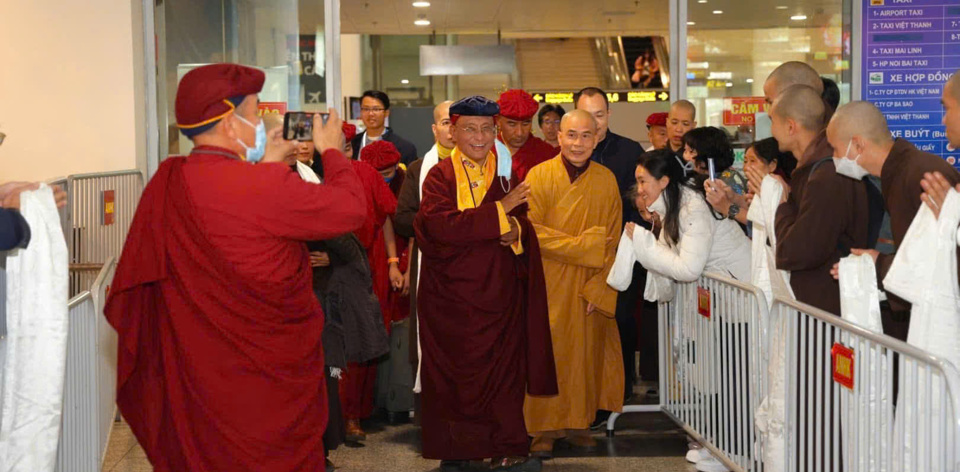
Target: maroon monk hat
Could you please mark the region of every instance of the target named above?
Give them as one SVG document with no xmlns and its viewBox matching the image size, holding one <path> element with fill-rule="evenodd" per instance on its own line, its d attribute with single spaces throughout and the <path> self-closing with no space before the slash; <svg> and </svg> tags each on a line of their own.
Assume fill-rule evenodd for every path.
<svg viewBox="0 0 960 472">
<path fill-rule="evenodd" d="M 355 137 L 357 133 L 357 129 L 355 125 L 343 121 L 342 130 L 345 137 L 346 142 L 348 143 Z"/>
<path fill-rule="evenodd" d="M 500 108 L 500 115 L 506 118 L 514 120 L 523 121 L 530 120 L 539 109 L 539 105 L 530 94 L 523 90 L 519 89 L 511 89 L 501 94 L 498 100 L 498 104 Z"/>
<path fill-rule="evenodd" d="M 653 113 L 648 116 L 646 120 L 646 124 L 648 128 L 656 126 L 660 126 L 665 127 L 668 115 L 668 113 L 662 112 Z"/>
<path fill-rule="evenodd" d="M 175 105 L 177 125 L 186 136 L 192 137 L 211 128 L 221 119 L 236 108 L 245 96 L 260 93 L 265 80 L 265 74 L 257 69 L 236 64 L 222 63 L 199 67 L 187 73 L 181 80 L 178 87 Z"/>
<path fill-rule="evenodd" d="M 394 144 L 386 140 L 380 139 L 364 147 L 360 153 L 360 160 L 367 163 L 379 171 L 387 169 L 397 164 L 400 160 L 401 156 Z"/>
</svg>

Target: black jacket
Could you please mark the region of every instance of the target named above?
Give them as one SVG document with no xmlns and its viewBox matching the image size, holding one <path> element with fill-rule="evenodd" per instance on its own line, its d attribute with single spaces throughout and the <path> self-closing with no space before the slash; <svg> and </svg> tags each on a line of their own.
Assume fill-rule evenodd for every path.
<svg viewBox="0 0 960 472">
<path fill-rule="evenodd" d="M 622 199 L 623 215 L 622 224 L 629 222 L 641 223 L 639 214 L 630 198 L 630 190 L 636 183 L 635 175 L 637 163 L 640 157 L 644 152 L 639 143 L 631 139 L 616 134 L 608 130 L 604 140 L 598 143 L 592 155 L 591 160 L 604 166 L 613 172 L 618 184 Z"/>
<path fill-rule="evenodd" d="M 26 248 L 30 240 L 31 235 L 29 226 L 19 211 L 11 209 L 0 208 L 0 251 L 6 251 L 18 248 Z"/>
<path fill-rule="evenodd" d="M 396 134 L 388 126 L 381 138 L 392 143 L 396 146 L 401 156 L 401 163 L 408 165 L 419 157 L 415 145 Z M 365 132 L 355 136 L 351 142 L 354 153 L 354 158 L 358 160 L 360 159 L 361 146 Z"/>
</svg>

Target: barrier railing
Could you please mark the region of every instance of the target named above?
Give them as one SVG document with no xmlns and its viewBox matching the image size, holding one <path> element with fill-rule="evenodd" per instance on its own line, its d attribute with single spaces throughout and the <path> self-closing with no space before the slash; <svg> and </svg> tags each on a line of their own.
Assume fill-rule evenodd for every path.
<svg viewBox="0 0 960 472">
<path fill-rule="evenodd" d="M 68 204 L 59 211 L 70 256 L 71 271 L 70 295 L 74 296 L 91 286 L 105 261 L 110 257 L 119 258 L 125 240 L 144 186 L 142 173 L 134 170 L 75 175 L 47 182 L 63 187 L 67 194 Z"/>
<path fill-rule="evenodd" d="M 771 328 L 784 334 L 786 361 L 782 374 L 786 380 L 787 423 L 784 429 L 787 444 L 784 471 L 960 471 L 960 374 L 953 365 L 918 348 L 845 321 L 839 317 L 796 302 L 776 299 L 771 312 Z"/>
<path fill-rule="evenodd" d="M 115 412 L 115 394 L 117 338 L 116 334 L 103 315 L 103 307 L 116 265 L 115 259 L 109 258 L 89 290 L 71 299 L 68 305 L 69 323 L 67 345 L 67 361 L 65 377 L 62 424 L 57 459 L 57 472 L 72 472 L 99 471 L 103 460 Z"/>
</svg>

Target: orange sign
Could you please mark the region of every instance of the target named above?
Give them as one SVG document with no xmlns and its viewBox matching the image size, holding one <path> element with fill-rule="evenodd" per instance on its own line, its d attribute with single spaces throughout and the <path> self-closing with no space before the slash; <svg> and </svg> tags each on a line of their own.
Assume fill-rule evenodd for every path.
<svg viewBox="0 0 960 472">
<path fill-rule="evenodd" d="M 709 319 L 711 316 L 711 298 L 709 289 L 701 287 L 698 287 L 698 311 L 700 315 L 705 317 Z"/>
<path fill-rule="evenodd" d="M 102 192 L 102 206 L 103 210 L 102 219 L 102 223 L 105 227 L 114 224 L 115 204 L 115 190 L 107 190 Z"/>
<path fill-rule="evenodd" d="M 258 116 L 262 116 L 269 113 L 274 114 L 284 115 L 287 111 L 287 102 L 260 102 L 258 106 Z"/>
<path fill-rule="evenodd" d="M 835 343 L 832 348 L 831 352 L 832 356 L 833 376 L 834 381 L 839 384 L 852 390 L 854 387 L 854 357 L 855 355 L 853 350 L 839 343 Z"/>
<path fill-rule="evenodd" d="M 756 123 L 755 114 L 768 111 L 768 106 L 763 97 L 733 97 L 724 99 L 723 125 L 728 126 L 752 125 Z"/>
</svg>

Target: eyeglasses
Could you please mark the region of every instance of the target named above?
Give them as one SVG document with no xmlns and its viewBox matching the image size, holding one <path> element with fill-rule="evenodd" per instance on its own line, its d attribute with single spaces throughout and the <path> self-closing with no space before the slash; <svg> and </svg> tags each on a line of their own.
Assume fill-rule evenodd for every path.
<svg viewBox="0 0 960 472">
<path fill-rule="evenodd" d="M 545 120 L 544 119 L 543 124 L 547 124 L 558 125 L 561 123 L 561 120 Z"/>
<path fill-rule="evenodd" d="M 379 107 L 362 107 L 361 110 L 362 113 L 381 113 L 385 111 L 385 108 Z"/>
<path fill-rule="evenodd" d="M 460 129 L 464 132 L 470 135 L 474 135 L 481 134 L 487 136 L 491 136 L 496 134 L 496 127 L 490 126 L 485 126 L 479 129 L 474 126 L 468 126 Z"/>
</svg>

